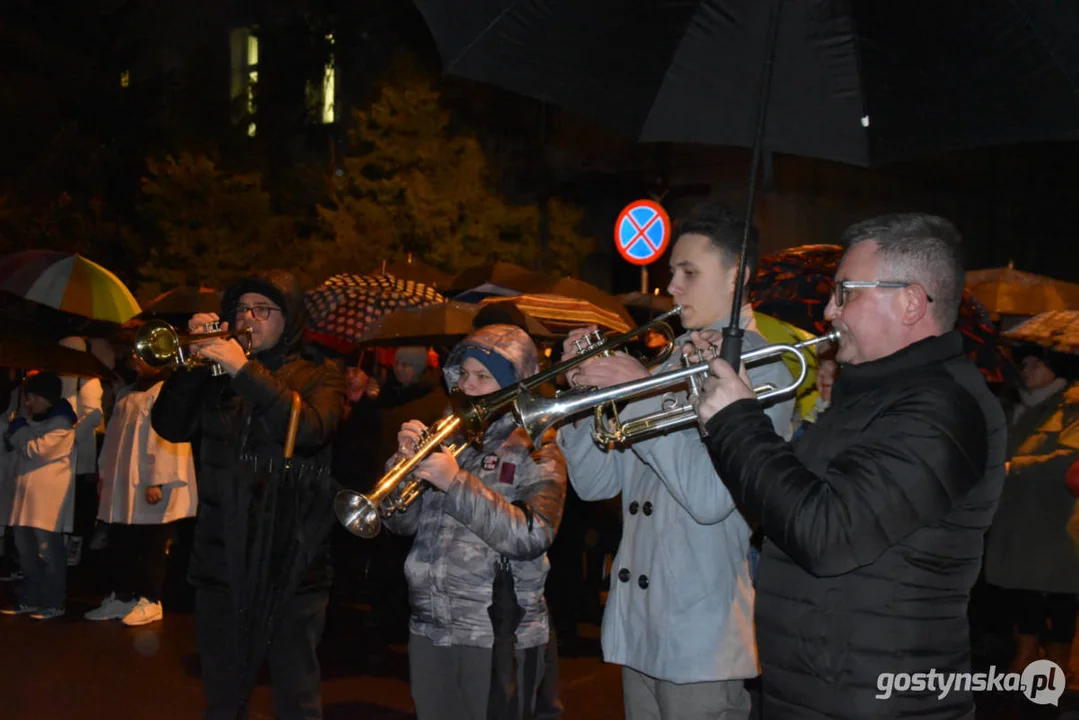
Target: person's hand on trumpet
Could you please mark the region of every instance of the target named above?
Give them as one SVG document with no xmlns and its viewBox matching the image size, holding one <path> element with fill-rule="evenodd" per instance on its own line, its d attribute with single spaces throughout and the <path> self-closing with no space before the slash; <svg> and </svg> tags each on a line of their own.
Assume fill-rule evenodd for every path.
<svg viewBox="0 0 1079 720">
<path fill-rule="evenodd" d="M 415 454 L 415 450 L 419 442 L 420 438 L 427 428 L 425 424 L 415 419 L 403 423 L 397 436 L 398 444 L 398 454 L 405 458 L 410 458 Z"/>
<path fill-rule="evenodd" d="M 610 356 L 597 356 L 567 371 L 566 378 L 572 387 L 590 387 L 603 388 L 649 377 L 649 372 L 641 363 L 624 352 L 619 351 Z M 586 327 L 571 330 L 563 344 L 563 361 L 579 354 L 576 345 L 577 341 L 598 329 L 595 324 Z"/>
<path fill-rule="evenodd" d="M 436 452 L 431 454 L 418 465 L 415 471 L 416 477 L 426 481 L 436 488 L 444 492 L 448 491 L 453 484 L 459 470 L 459 466 L 453 454 L 443 448 Z"/>
<path fill-rule="evenodd" d="M 238 341 L 233 338 L 216 337 L 201 341 L 191 342 L 191 349 L 194 354 L 212 361 L 221 366 L 230 377 L 233 377 L 245 366 L 249 359 Z M 216 313 L 197 313 L 188 321 L 188 329 L 192 336 L 216 331 L 212 329 L 213 324 L 218 322 L 220 318 Z M 226 331 L 230 328 L 228 322 L 221 322 L 217 331 Z"/>
<path fill-rule="evenodd" d="M 717 358 L 708 361 L 709 372 L 702 386 L 701 394 L 694 402 L 698 417 L 702 424 L 706 423 L 717 413 L 729 405 L 741 399 L 756 399 L 756 394 L 753 389 L 743 364 L 737 373 L 726 361 Z M 687 346 L 683 351 L 690 353 L 695 349 L 706 352 L 705 357 L 711 357 L 710 346 L 719 347 L 722 341 L 722 334 L 717 331 L 706 330 L 699 332 L 693 332 L 690 336 L 692 347 Z"/>
</svg>

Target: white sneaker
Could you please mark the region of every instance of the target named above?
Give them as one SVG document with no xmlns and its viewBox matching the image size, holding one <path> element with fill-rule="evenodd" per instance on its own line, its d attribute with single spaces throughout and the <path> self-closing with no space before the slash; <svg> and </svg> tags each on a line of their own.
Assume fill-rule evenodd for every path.
<svg viewBox="0 0 1079 720">
<path fill-rule="evenodd" d="M 160 602 L 151 602 L 145 598 L 140 598 L 133 608 L 123 619 L 123 625 L 131 627 L 145 625 L 162 620 L 163 616 L 163 610 Z"/>
<path fill-rule="evenodd" d="M 119 619 L 126 617 L 136 605 L 136 601 L 132 600 L 127 602 L 120 601 L 116 598 L 115 593 L 111 593 L 103 601 L 99 607 L 89 611 L 84 616 L 85 619 L 93 621 L 101 621 Z"/>
</svg>

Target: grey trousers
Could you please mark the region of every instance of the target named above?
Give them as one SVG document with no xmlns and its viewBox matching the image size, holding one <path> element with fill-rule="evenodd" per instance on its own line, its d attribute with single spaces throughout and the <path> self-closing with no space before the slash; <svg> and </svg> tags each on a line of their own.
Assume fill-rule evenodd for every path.
<svg viewBox="0 0 1079 720">
<path fill-rule="evenodd" d="M 750 697 L 744 686 L 744 680 L 719 681 L 681 684 L 656 679 L 627 667 L 622 667 L 623 692 L 626 720 L 747 720 L 750 716 Z"/>
<path fill-rule="evenodd" d="M 458 646 L 438 647 L 421 635 L 411 634 L 409 644 L 410 686 L 418 720 L 486 720 L 488 698 L 490 690 L 492 650 L 488 648 Z M 535 663 L 535 675 L 530 679 L 524 678 L 526 650 L 517 650 L 518 686 L 539 688 L 544 673 L 543 648 L 539 648 L 539 661 Z M 529 718 L 535 710 L 535 696 L 527 698 Z"/>
</svg>

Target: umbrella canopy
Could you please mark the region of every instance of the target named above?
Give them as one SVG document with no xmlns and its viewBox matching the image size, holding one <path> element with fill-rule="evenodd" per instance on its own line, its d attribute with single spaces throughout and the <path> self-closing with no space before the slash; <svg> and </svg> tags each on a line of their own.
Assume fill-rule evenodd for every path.
<svg viewBox="0 0 1079 720">
<path fill-rule="evenodd" d="M 586 282 L 573 278 L 532 271 L 510 263 L 497 262 L 463 270 L 454 277 L 449 292 L 457 300 L 471 302 L 490 302 L 494 296 L 505 299 L 520 295 L 556 295 L 585 302 L 630 326 L 635 322 L 619 299 Z M 533 313 L 537 318 L 548 319 L 546 315 Z M 617 326 L 599 322 L 609 328 Z"/>
<path fill-rule="evenodd" d="M 355 346 L 363 340 L 366 333 L 373 331 L 381 317 L 396 309 L 421 306 L 444 302 L 445 298 L 435 290 L 420 283 L 398 279 L 390 275 L 366 276 L 351 274 L 340 274 L 331 277 L 317 288 L 305 294 L 305 303 L 311 322 L 309 337 L 316 341 L 323 341 L 335 346 L 342 342 Z"/>
<path fill-rule="evenodd" d="M 456 299 L 467 302 L 474 302 L 492 295 L 510 296 L 524 293 L 548 291 L 557 279 L 545 274 L 530 270 L 512 263 L 498 261 L 464 269 L 454 275 L 447 289 L 447 293 Z"/>
<path fill-rule="evenodd" d="M 512 303 L 527 315 L 540 320 L 548 327 L 557 331 L 566 331 L 578 327 L 594 325 L 624 333 L 632 327 L 632 320 L 621 307 L 621 312 L 613 312 L 586 300 L 551 294 L 531 294 L 508 297 L 492 297 L 481 300 L 480 305 L 503 302 Z"/>
<path fill-rule="evenodd" d="M 883 0 L 678 0 L 663 3 L 642 0 L 415 0 L 433 35 L 447 73 L 495 85 L 551 103 L 641 141 L 752 146 L 771 10 L 777 1 L 780 11 L 765 147 L 776 151 L 866 166 L 946 150 L 1034 140 L 1073 140 L 1079 137 L 1079 60 L 1071 50 L 1079 30 L 1079 15 L 1072 4 L 1053 0 L 940 0 L 914 3 Z"/>
<path fill-rule="evenodd" d="M 1079 285 L 1058 280 L 1045 276 L 1019 271 L 1009 267 L 971 271 L 966 274 L 966 287 L 993 315 L 1033 315 L 1049 311 L 1079 309 Z"/>
<path fill-rule="evenodd" d="M 164 315 L 184 315 L 188 316 L 198 313 L 220 313 L 222 292 L 208 287 L 181 286 L 168 291 L 156 297 L 149 303 L 143 307 L 138 317 L 145 318 Z"/>
<path fill-rule="evenodd" d="M 1059 352 L 1079 353 L 1079 311 L 1051 311 L 1039 314 L 1006 332 L 1002 333 L 1002 337 L 1014 342 L 1021 342 L 1037 344 Z"/>
<path fill-rule="evenodd" d="M 775 317 L 818 336 L 827 331 L 829 324 L 823 316 L 833 290 L 835 273 L 844 250 L 839 245 L 807 245 L 788 249 L 762 257 L 750 291 L 750 299 L 756 311 Z M 962 333 L 965 350 L 989 382 L 1012 382 L 1016 380 L 1015 369 L 997 343 L 996 332 L 988 312 L 968 291 L 964 291 L 959 310 L 957 329 Z"/>
<path fill-rule="evenodd" d="M 793 344 L 813 338 L 813 334 L 803 329 L 763 313 L 754 312 L 758 332 L 771 344 Z M 814 406 L 817 399 L 816 378 L 818 365 L 816 352 L 805 353 L 808 369 L 806 378 L 796 392 L 795 399 L 799 417 L 805 417 Z M 799 370 L 799 364 L 792 358 L 785 354 L 781 358 L 795 378 Z"/>
<path fill-rule="evenodd" d="M 0 258 L 0 289 L 18 296 L 56 309 L 110 322 L 123 323 L 140 312 L 140 307 L 129 289 L 112 272 L 80 255 L 46 250 L 29 250 Z"/>
<path fill-rule="evenodd" d="M 0 366 L 24 370 L 34 369 L 53 372 L 63 375 L 97 378 L 112 378 L 113 372 L 92 353 L 64 347 L 55 342 L 24 336 L 6 336 L 0 336 Z"/>
<path fill-rule="evenodd" d="M 436 289 L 447 289 L 453 279 L 451 275 L 421 261 L 412 259 L 410 255 L 408 258 L 391 263 L 383 269 L 382 274 L 388 274 L 400 279 L 420 283 Z"/>
<path fill-rule="evenodd" d="M 473 331 L 473 321 L 480 309 L 480 305 L 452 301 L 444 303 L 396 310 L 384 316 L 373 331 L 364 336 L 362 343 L 374 345 L 422 345 L 427 346 L 455 344 Z M 553 339 L 557 336 L 536 319 L 525 315 L 526 331 L 535 339 Z"/>
</svg>

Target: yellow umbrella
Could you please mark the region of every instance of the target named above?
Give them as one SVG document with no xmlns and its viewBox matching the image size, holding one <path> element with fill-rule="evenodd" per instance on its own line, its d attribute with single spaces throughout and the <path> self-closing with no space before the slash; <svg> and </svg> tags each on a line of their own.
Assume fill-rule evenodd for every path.
<svg viewBox="0 0 1079 720">
<path fill-rule="evenodd" d="M 110 271 L 78 254 L 41 250 L 30 250 L 9 255 L 0 260 L 0 289 L 29 300 L 63 311 L 83 316 L 122 324 L 140 312 L 139 304 L 125 284 Z"/>
<path fill-rule="evenodd" d="M 816 336 L 802 329 L 771 316 L 756 312 L 754 316 L 758 331 L 771 344 L 791 344 L 811 339 Z M 808 368 L 807 377 L 797 391 L 796 402 L 799 417 L 805 418 L 815 405 L 819 394 L 816 388 L 817 357 L 814 352 L 806 353 Z M 800 367 L 794 359 L 784 354 L 783 359 L 793 375 L 797 376 Z"/>
</svg>

